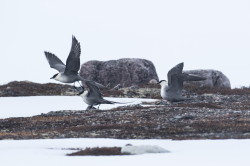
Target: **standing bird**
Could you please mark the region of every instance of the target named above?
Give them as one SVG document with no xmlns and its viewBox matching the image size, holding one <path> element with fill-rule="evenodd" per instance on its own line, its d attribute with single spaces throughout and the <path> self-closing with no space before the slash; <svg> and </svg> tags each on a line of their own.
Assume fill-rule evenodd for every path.
<svg viewBox="0 0 250 166">
<path fill-rule="evenodd" d="M 179 63 L 181 64 L 178 64 L 170 70 L 169 71 L 167 75 L 168 79 L 168 83 L 166 80 L 162 80 L 157 83 L 161 85 L 161 97 L 166 100 L 173 102 L 184 101 L 182 100 L 188 99 L 183 97 L 182 96 L 183 82 L 186 81 L 199 81 L 206 80 L 206 78 L 191 74 L 183 73 L 183 69 L 184 63 Z"/>
<path fill-rule="evenodd" d="M 83 101 L 87 104 L 88 104 L 87 110 L 94 108 L 95 105 L 106 104 L 113 104 L 117 103 L 120 104 L 124 104 L 126 103 L 121 103 L 107 100 L 103 99 L 103 98 L 98 85 L 93 81 L 85 81 L 85 83 L 87 86 L 89 90 L 83 90 L 77 94 L 82 97 Z"/>
<path fill-rule="evenodd" d="M 56 74 L 52 77 L 50 78 L 65 83 L 73 83 L 77 82 L 81 85 L 79 82 L 80 81 L 84 81 L 84 80 L 78 73 L 78 72 L 80 68 L 80 59 L 81 49 L 80 44 L 74 36 L 72 36 L 72 44 L 71 49 L 66 62 L 66 65 L 55 55 L 49 52 L 44 52 L 50 66 L 52 68 L 56 69 L 59 73 Z"/>
</svg>

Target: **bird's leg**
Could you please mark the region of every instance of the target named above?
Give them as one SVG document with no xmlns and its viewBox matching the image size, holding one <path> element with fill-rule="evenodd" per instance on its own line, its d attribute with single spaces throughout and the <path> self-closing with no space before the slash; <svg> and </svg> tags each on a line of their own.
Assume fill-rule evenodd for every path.
<svg viewBox="0 0 250 166">
<path fill-rule="evenodd" d="M 93 107 L 93 105 L 89 105 L 86 110 L 90 110 L 95 109 L 97 108 Z"/>
<path fill-rule="evenodd" d="M 94 106 L 90 105 L 85 109 L 87 110 L 89 110 Z"/>
<path fill-rule="evenodd" d="M 98 109 L 99 111 L 100 104 L 98 105 Z"/>
</svg>

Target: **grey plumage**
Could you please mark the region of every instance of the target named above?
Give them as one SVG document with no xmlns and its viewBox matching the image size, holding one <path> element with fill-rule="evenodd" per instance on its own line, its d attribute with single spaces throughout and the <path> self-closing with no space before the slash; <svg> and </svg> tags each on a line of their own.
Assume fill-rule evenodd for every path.
<svg viewBox="0 0 250 166">
<path fill-rule="evenodd" d="M 80 44 L 73 35 L 72 40 L 72 44 L 70 52 L 66 62 L 66 67 L 64 73 L 67 74 L 72 74 L 77 75 L 80 68 L 80 59 L 81 49 Z"/>
<path fill-rule="evenodd" d="M 186 99 L 182 97 L 183 82 L 186 81 L 198 81 L 205 80 L 206 78 L 195 75 L 188 74 L 184 73 L 183 72 L 184 63 L 179 63 L 181 64 L 178 64 L 171 69 L 169 71 L 167 75 L 168 81 L 168 82 L 165 80 L 158 81 L 161 86 L 161 95 L 163 99 L 174 102 L 177 101 L 181 101 Z"/>
<path fill-rule="evenodd" d="M 49 52 L 46 52 L 45 50 L 45 55 L 50 66 L 52 68 L 56 69 L 59 73 L 56 74 L 52 77 L 50 78 L 65 83 L 73 83 L 77 81 L 84 81 L 84 80 L 79 74 L 78 76 L 78 72 L 80 68 L 80 59 L 81 49 L 80 44 L 74 36 L 72 36 L 72 44 L 70 52 L 66 61 L 66 65 L 55 55 Z"/>
<path fill-rule="evenodd" d="M 65 71 L 66 66 L 58 57 L 53 54 L 49 52 L 45 52 L 45 55 L 50 66 L 50 67 L 55 69 L 62 73 L 63 72 Z"/>
<path fill-rule="evenodd" d="M 102 95 L 98 86 L 94 81 L 85 81 L 85 83 L 87 86 L 89 90 L 83 90 L 77 95 L 80 95 L 85 103 L 88 104 L 87 110 L 88 109 L 90 109 L 94 107 L 92 106 L 103 104 L 110 104 L 119 103 L 117 102 L 111 101 L 104 99 L 103 100 L 103 95 Z"/>
<path fill-rule="evenodd" d="M 73 83 L 81 81 L 89 81 L 89 80 L 82 78 L 78 73 L 78 72 L 80 68 L 80 60 L 81 48 L 80 44 L 74 36 L 72 36 L 72 44 L 70 52 L 66 61 L 66 65 L 55 55 L 51 53 L 46 51 L 44 52 L 47 60 L 51 68 L 52 68 L 56 69 L 59 73 L 56 74 L 52 77 L 50 78 L 65 83 Z M 95 82 L 96 85 L 101 88 L 106 88 L 102 84 Z M 81 86 L 81 87 L 83 86 L 79 83 Z"/>
</svg>

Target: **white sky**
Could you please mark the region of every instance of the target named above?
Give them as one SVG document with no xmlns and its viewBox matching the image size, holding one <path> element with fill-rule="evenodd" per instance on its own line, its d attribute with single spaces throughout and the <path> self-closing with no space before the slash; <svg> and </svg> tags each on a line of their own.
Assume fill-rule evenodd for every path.
<svg viewBox="0 0 250 166">
<path fill-rule="evenodd" d="M 71 46 L 71 36 L 74 35 L 81 43 L 82 48 L 81 63 L 91 60 L 108 60 L 124 58 L 143 58 L 153 61 L 160 79 L 165 79 L 169 69 L 181 61 L 185 63 L 184 70 L 197 69 L 214 69 L 219 70 L 228 76 L 233 87 L 238 86 L 250 86 L 250 68 L 249 64 L 250 48 L 250 1 L 244 0 L 167 0 L 69 0 L 1 0 L 0 3 L 0 64 L 0 73 L 1 77 L 0 84 L 15 80 L 28 80 L 36 82 L 50 82 L 50 77 L 57 72 L 49 67 L 44 55 L 44 51 L 49 51 L 55 54 L 65 62 Z"/>
</svg>

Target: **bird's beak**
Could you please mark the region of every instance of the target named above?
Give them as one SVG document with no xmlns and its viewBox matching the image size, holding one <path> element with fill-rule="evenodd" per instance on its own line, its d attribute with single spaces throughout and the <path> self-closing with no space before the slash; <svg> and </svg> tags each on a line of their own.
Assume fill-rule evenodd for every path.
<svg viewBox="0 0 250 166">
<path fill-rule="evenodd" d="M 84 87 L 81 88 L 83 89 L 79 91 L 80 90 L 76 90 L 78 91 L 80 92 L 76 94 L 79 96 L 84 93 Z"/>
<path fill-rule="evenodd" d="M 49 79 L 53 79 L 53 77 L 52 77 Z"/>
<path fill-rule="evenodd" d="M 81 92 L 77 93 L 78 97 L 79 96 L 85 91 L 79 91 Z"/>
</svg>

